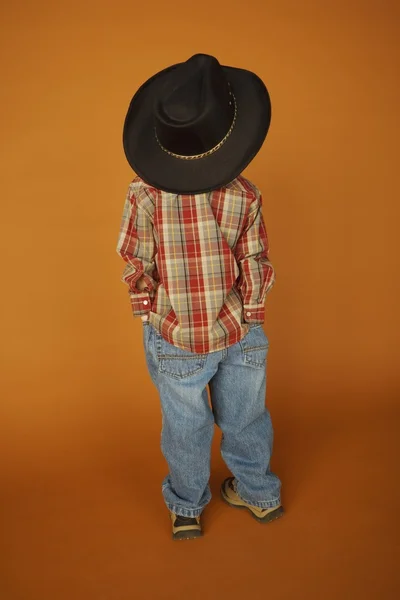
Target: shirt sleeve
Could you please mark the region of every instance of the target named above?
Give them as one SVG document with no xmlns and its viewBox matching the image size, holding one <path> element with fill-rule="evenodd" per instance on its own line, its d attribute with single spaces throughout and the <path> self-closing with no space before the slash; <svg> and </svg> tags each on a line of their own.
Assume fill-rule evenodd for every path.
<svg viewBox="0 0 400 600">
<path fill-rule="evenodd" d="M 156 246 L 153 234 L 153 227 L 151 219 L 146 210 L 138 204 L 134 193 L 129 189 L 124 206 L 117 247 L 117 252 L 127 263 L 123 272 L 121 279 L 127 286 L 134 316 L 144 315 L 150 312 L 156 289 L 158 284 L 155 278 L 155 265 L 154 258 Z"/>
<path fill-rule="evenodd" d="M 275 282 L 275 272 L 273 266 L 269 260 L 269 246 L 266 228 L 262 213 L 262 197 L 260 193 L 251 204 L 245 224 L 235 248 L 235 255 L 239 268 L 239 274 L 237 288 L 242 299 L 244 311 L 243 317 L 245 322 L 252 323 L 263 323 L 265 318 L 264 312 L 266 295 L 271 289 Z"/>
</svg>

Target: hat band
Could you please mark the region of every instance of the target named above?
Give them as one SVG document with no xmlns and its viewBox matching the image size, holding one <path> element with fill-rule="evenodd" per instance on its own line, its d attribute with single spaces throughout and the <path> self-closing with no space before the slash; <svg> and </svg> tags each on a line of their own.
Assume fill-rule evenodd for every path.
<svg viewBox="0 0 400 600">
<path fill-rule="evenodd" d="M 214 153 L 221 148 L 221 147 L 227 140 L 231 134 L 234 128 L 236 122 L 237 114 L 237 107 L 236 100 L 234 95 L 231 91 L 230 94 L 234 103 L 234 114 L 231 126 L 227 133 L 221 141 L 215 146 L 209 150 L 203 153 L 195 155 L 180 155 L 172 152 L 165 148 L 161 143 L 157 135 L 156 128 L 155 131 L 155 136 L 158 144 L 162 150 L 172 157 L 184 160 L 194 160 L 203 158 L 208 156 Z"/>
</svg>

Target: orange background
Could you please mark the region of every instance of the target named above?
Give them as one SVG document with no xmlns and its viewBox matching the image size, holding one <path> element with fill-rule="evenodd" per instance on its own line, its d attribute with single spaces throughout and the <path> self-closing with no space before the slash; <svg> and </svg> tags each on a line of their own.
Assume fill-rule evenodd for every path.
<svg viewBox="0 0 400 600">
<path fill-rule="evenodd" d="M 399 523 L 395 510 L 398 499 L 399 300 L 398 202 L 399 4 L 393 1 L 239 1 L 104 2 L 24 2 L 3 6 L 0 41 L 4 58 L 2 72 L 1 237 L 1 419 L 0 460 L 4 517 L 0 589 L 1 600 L 122 600 L 134 598 L 391 599 L 400 597 L 397 556 Z M 266 81 L 272 98 L 273 118 L 266 144 L 245 173 L 261 188 L 277 283 L 268 299 L 265 329 L 270 339 L 268 401 L 275 428 L 274 468 L 282 478 L 286 517 L 265 528 L 221 503 L 217 489 L 227 471 L 218 453 L 219 431 L 214 438 L 212 488 L 214 498 L 204 514 L 205 538 L 196 542 L 173 544 L 159 486 L 166 468 L 159 446 L 160 412 L 157 395 L 145 366 L 140 320 L 132 317 L 116 246 L 125 193 L 133 175 L 123 154 L 121 136 L 126 109 L 136 88 L 156 71 L 198 52 L 214 53 L 222 63 L 252 69 Z"/>
</svg>

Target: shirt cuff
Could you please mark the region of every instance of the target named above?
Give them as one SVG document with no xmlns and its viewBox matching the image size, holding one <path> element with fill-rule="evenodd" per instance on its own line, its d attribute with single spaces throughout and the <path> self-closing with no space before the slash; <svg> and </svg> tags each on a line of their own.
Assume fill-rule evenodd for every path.
<svg viewBox="0 0 400 600">
<path fill-rule="evenodd" d="M 138 316 L 148 314 L 151 310 L 151 301 L 150 296 L 148 292 L 141 292 L 139 293 L 131 293 L 130 297 L 132 309 L 134 316 Z"/>
<path fill-rule="evenodd" d="M 265 315 L 265 304 L 259 304 L 255 305 L 243 305 L 244 313 L 244 321 L 248 323 L 264 323 Z"/>
</svg>

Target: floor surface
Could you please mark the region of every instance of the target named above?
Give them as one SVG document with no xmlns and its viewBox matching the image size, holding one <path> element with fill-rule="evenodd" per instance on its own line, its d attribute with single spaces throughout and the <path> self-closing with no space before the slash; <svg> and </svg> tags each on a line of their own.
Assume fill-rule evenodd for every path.
<svg viewBox="0 0 400 600">
<path fill-rule="evenodd" d="M 245 599 L 294 600 L 311 598 L 329 600 L 396 600 L 400 597 L 399 572 L 398 461 L 397 419 L 390 412 L 357 419 L 343 412 L 331 417 L 295 418 L 288 420 L 275 415 L 276 440 L 273 468 L 283 479 L 284 518 L 267 525 L 258 524 L 249 515 L 226 506 L 219 497 L 219 483 L 228 473 L 218 453 L 219 431 L 214 437 L 211 487 L 214 497 L 204 513 L 204 537 L 198 540 L 174 542 L 170 539 L 169 519 L 161 497 L 160 483 L 166 469 L 159 448 L 159 422 L 129 426 L 111 446 L 108 442 L 91 457 L 64 456 L 47 468 L 44 456 L 25 461 L 23 470 L 9 467 L 2 489 L 2 600 L 82 600 L 181 599 Z"/>
</svg>

